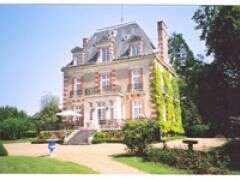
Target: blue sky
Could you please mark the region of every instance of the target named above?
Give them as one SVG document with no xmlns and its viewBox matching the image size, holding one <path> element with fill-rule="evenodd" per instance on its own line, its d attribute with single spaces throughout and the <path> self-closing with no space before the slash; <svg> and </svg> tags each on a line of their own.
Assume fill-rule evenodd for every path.
<svg viewBox="0 0 240 180">
<path fill-rule="evenodd" d="M 63 80 L 63 75 L 60 69 L 71 60 L 71 55 L 70 50 L 75 46 L 81 46 L 82 38 L 91 36 L 97 29 L 121 23 L 120 22 L 121 12 L 121 6 L 115 5 L 108 6 L 106 5 L 79 5 L 75 6 L 51 5 L 17 5 L 13 6 L 1 5 L 0 10 L 0 83 L 0 105 L 8 105 L 15 106 L 25 111 L 30 114 L 33 114 L 39 110 L 41 96 L 47 93 L 55 94 L 62 100 Z M 204 54 L 205 44 L 199 40 L 199 36 L 200 32 L 194 30 L 195 23 L 190 19 L 197 7 L 195 6 L 141 6 L 132 5 L 128 6 L 123 6 L 123 13 L 125 18 L 125 22 L 136 21 L 144 30 L 155 45 L 157 36 L 156 27 L 157 20 L 164 20 L 168 26 L 170 33 L 175 32 L 182 33 L 187 42 L 193 50 L 195 54 Z"/>
</svg>

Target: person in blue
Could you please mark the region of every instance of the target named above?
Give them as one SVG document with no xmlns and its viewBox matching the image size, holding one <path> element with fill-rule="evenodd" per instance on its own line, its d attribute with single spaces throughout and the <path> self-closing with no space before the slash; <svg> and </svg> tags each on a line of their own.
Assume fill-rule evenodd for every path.
<svg viewBox="0 0 240 180">
<path fill-rule="evenodd" d="M 49 154 L 50 156 L 56 147 L 56 141 L 53 139 L 49 140 L 48 141 L 48 146 Z"/>
</svg>

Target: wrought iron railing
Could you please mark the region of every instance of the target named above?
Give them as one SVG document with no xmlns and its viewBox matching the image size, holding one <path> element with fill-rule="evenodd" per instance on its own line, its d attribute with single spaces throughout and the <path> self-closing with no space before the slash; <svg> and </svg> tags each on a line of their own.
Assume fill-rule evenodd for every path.
<svg viewBox="0 0 240 180">
<path fill-rule="evenodd" d="M 83 94 L 82 90 L 76 90 L 74 91 L 70 91 L 70 97 L 77 96 L 82 96 Z"/>
<path fill-rule="evenodd" d="M 105 93 L 117 92 L 121 92 L 121 87 L 118 85 L 114 85 L 112 86 L 106 86 L 102 88 L 99 89 L 101 90 L 99 90 L 95 88 L 89 88 L 85 89 L 85 94 L 86 96 Z"/>
<path fill-rule="evenodd" d="M 134 90 L 139 91 L 143 91 L 143 83 L 136 83 L 134 84 L 129 84 L 128 87 L 129 92 L 130 91 Z"/>
</svg>

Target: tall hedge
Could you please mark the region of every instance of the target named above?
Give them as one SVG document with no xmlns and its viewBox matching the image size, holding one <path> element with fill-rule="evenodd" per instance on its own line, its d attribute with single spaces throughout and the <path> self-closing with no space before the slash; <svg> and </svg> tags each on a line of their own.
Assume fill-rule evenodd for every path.
<svg viewBox="0 0 240 180">
<path fill-rule="evenodd" d="M 0 142 L 0 156 L 7 156 L 8 154 L 7 150 L 6 150 L 1 141 Z"/>
<path fill-rule="evenodd" d="M 161 132 L 165 133 L 169 132 L 180 133 L 178 134 L 184 133 L 183 126 L 182 128 L 181 111 L 179 93 L 177 81 L 177 77 L 176 77 L 171 73 L 160 65 L 156 60 L 153 65 L 153 72 L 152 70 L 153 79 L 151 82 L 152 92 L 151 97 L 152 95 L 152 100 L 155 105 L 156 109 L 156 120 L 158 123 Z"/>
</svg>

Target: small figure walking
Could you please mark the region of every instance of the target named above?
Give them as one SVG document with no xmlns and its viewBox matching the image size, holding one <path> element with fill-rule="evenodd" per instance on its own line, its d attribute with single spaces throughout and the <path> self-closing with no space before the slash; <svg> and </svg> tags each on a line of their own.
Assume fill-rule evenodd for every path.
<svg viewBox="0 0 240 180">
<path fill-rule="evenodd" d="M 53 137 L 47 140 L 48 142 L 48 143 L 49 156 L 52 156 L 53 151 L 56 149 L 56 142 L 59 140 L 57 139 L 52 136 Z"/>
</svg>

